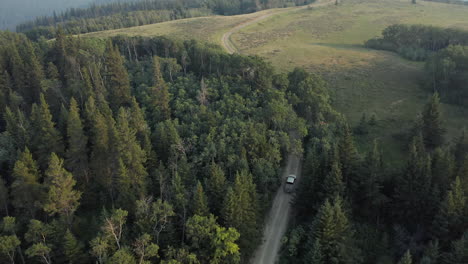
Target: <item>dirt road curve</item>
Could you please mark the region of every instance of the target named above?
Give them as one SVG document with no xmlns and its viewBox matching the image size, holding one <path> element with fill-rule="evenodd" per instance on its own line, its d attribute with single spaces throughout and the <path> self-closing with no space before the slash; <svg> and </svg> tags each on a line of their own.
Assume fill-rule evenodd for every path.
<svg viewBox="0 0 468 264">
<path fill-rule="evenodd" d="M 285 12 L 297 10 L 309 7 L 316 7 L 328 5 L 335 2 L 332 0 L 317 0 L 315 3 L 303 6 L 291 8 L 287 8 L 281 9 L 275 12 L 268 13 L 240 23 L 227 32 L 223 34 L 221 43 L 228 53 L 232 54 L 238 52 L 238 50 L 233 43 L 231 39 L 231 35 L 246 27 L 252 24 L 256 23 L 269 17 L 273 15 L 280 14 Z"/>
<path fill-rule="evenodd" d="M 286 231 L 291 209 L 291 203 L 293 196 L 283 191 L 283 186 L 280 187 L 276 194 L 266 222 L 263 237 L 263 241 L 262 246 L 258 247 L 251 261 L 252 264 L 273 264 L 278 261 L 278 255 L 281 245 L 281 239 Z M 301 163 L 299 157 L 291 154 L 288 158 L 287 166 L 284 171 L 283 180 L 290 174 L 295 174 L 299 179 L 301 170 Z"/>
</svg>

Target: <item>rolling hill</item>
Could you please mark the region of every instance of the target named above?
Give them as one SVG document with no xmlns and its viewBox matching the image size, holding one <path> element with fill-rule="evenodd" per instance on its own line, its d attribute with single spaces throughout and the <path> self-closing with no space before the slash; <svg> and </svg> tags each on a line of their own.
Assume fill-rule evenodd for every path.
<svg viewBox="0 0 468 264">
<path fill-rule="evenodd" d="M 117 30 L 93 33 L 86 36 L 142 35 L 146 36 L 166 35 L 183 39 L 195 39 L 220 44 L 224 34 L 244 23 L 249 24 L 230 34 L 229 39 L 238 51 L 243 54 L 259 55 L 270 61 L 281 71 L 288 71 L 297 66 L 322 74 L 329 83 L 333 94 L 334 106 L 345 115 L 353 125 L 358 123 L 363 113 L 368 116 L 375 114 L 378 120 L 377 126 L 366 136 L 357 137 L 362 148 L 366 148 L 373 138 L 377 138 L 385 144 L 390 159 L 394 155 L 400 155 L 405 145 L 400 139 L 400 135 L 411 127 L 413 122 L 431 93 L 422 89 L 420 84 L 424 74 L 424 64 L 406 60 L 393 53 L 367 49 L 362 44 L 367 40 L 378 35 L 386 26 L 397 23 L 422 24 L 468 29 L 468 6 L 420 1 L 414 5 L 411 1 L 395 0 L 344 0 L 338 6 L 332 5 L 317 7 L 297 7 L 281 9 L 272 9 L 250 14 L 226 17 L 218 16 L 195 18 Z M 463 108 L 450 105 L 442 105 L 449 138 L 455 136 L 464 125 L 468 124 L 468 111 Z M 253 23 L 248 22 L 263 16 L 264 18 Z"/>
</svg>

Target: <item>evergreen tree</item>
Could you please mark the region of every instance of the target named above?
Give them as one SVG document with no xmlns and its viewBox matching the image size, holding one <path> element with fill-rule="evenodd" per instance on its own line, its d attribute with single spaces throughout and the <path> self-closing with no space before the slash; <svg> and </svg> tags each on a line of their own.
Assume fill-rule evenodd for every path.
<svg viewBox="0 0 468 264">
<path fill-rule="evenodd" d="M 176 172 L 172 180 L 172 193 L 173 197 L 172 198 L 176 214 L 178 215 L 179 219 L 179 225 L 182 231 L 182 236 L 181 241 L 183 242 L 185 238 L 185 225 L 187 217 L 187 212 L 189 200 L 187 196 L 186 189 L 180 176 L 178 172 Z"/>
<path fill-rule="evenodd" d="M 167 85 L 164 80 L 162 76 L 160 62 L 160 58 L 155 56 L 153 59 L 153 68 L 154 72 L 153 77 L 153 85 L 151 93 L 151 104 L 152 118 L 153 124 L 166 120 L 170 119 L 171 115 L 169 104 L 170 96 Z"/>
<path fill-rule="evenodd" d="M 207 216 L 209 213 L 208 203 L 207 198 L 204 192 L 202 184 L 198 181 L 195 192 L 193 198 L 193 204 L 194 202 L 193 209 L 193 213 L 200 216 Z"/>
<path fill-rule="evenodd" d="M 258 203 L 256 189 L 255 185 L 252 180 L 252 176 L 249 172 L 244 170 L 236 174 L 235 182 L 233 188 L 229 188 L 226 196 L 222 214 L 226 226 L 235 228 L 241 235 L 239 242 L 240 249 L 248 251 L 255 248 L 259 235 L 257 227 L 258 225 Z"/>
<path fill-rule="evenodd" d="M 347 191 L 355 192 L 357 188 L 356 185 L 357 185 L 355 177 L 357 163 L 359 159 L 357 151 L 354 144 L 354 140 L 348 125 L 344 124 L 342 131 L 342 135 L 338 144 L 338 150 L 344 182 L 347 188 L 348 186 Z"/>
<path fill-rule="evenodd" d="M 468 259 L 468 232 L 465 232 L 460 239 L 456 240 L 451 243 L 451 249 L 449 253 L 447 253 L 444 259 L 446 264 L 447 263 L 451 263 L 458 264 L 467 263 Z"/>
<path fill-rule="evenodd" d="M 435 93 L 430 100 L 426 105 L 422 114 L 422 127 L 421 131 L 423 135 L 424 141 L 425 146 L 430 149 L 434 149 L 442 145 L 444 133 L 445 131 L 442 124 L 442 118 L 440 110 L 440 102 L 439 95 Z"/>
<path fill-rule="evenodd" d="M 382 177 L 381 175 L 384 171 L 382 160 L 377 141 L 374 141 L 373 148 L 367 155 L 363 163 L 362 170 L 360 174 L 360 180 L 359 185 L 360 185 L 357 202 L 359 206 L 359 211 L 364 217 L 379 216 L 379 209 L 382 204 L 387 200 L 385 196 L 381 193 L 382 183 Z"/>
<path fill-rule="evenodd" d="M 173 161 L 176 157 L 176 148 L 182 144 L 182 139 L 181 139 L 177 130 L 177 121 L 167 120 L 166 121 L 159 123 L 156 128 L 155 132 L 153 136 L 155 144 L 155 149 L 157 150 L 158 156 L 165 164 L 169 161 Z"/>
<path fill-rule="evenodd" d="M 151 131 L 145 119 L 145 116 L 143 111 L 140 107 L 134 96 L 131 103 L 131 107 L 129 111 L 130 118 L 129 122 L 130 126 L 136 130 L 136 137 L 139 143 L 141 148 L 145 151 L 147 157 L 149 158 L 155 155 L 152 151 L 151 135 Z M 152 164 L 147 164 L 150 165 Z"/>
<path fill-rule="evenodd" d="M 83 126 L 80 116 L 78 106 L 76 101 L 72 98 L 70 102 L 70 108 L 68 116 L 67 125 L 67 130 L 68 148 L 66 152 L 66 161 L 65 159 L 66 166 L 74 175 L 81 184 L 89 183 L 88 166 L 87 146 L 88 140 L 84 133 Z"/>
<path fill-rule="evenodd" d="M 31 136 L 29 133 L 30 129 L 30 124 L 29 120 L 25 116 L 23 112 L 18 109 L 16 111 L 12 111 L 9 107 L 6 107 L 3 117 L 5 121 L 6 128 L 6 132 L 12 137 L 15 149 L 21 149 L 21 150 L 25 148 L 29 145 Z"/>
<path fill-rule="evenodd" d="M 119 184 L 116 185 L 120 203 L 123 207 L 129 209 L 133 207 L 136 200 L 145 196 L 146 192 L 147 178 L 146 180 L 147 174 L 144 164 L 146 163 L 146 154 L 136 139 L 136 132 L 134 128 L 129 125 L 130 115 L 125 109 L 121 108 L 117 120 L 117 148 L 119 160 L 118 167 L 118 180 Z"/>
<path fill-rule="evenodd" d="M 318 212 L 312 225 L 312 229 L 307 246 L 312 251 L 308 254 L 309 258 L 322 260 L 322 263 L 358 263 L 360 259 L 360 251 L 354 246 L 353 237 L 354 232 L 346 215 L 342 208 L 342 200 L 338 197 L 336 197 L 332 205 L 327 199 Z"/>
<path fill-rule="evenodd" d="M 48 212 L 51 216 L 57 214 L 66 219 L 68 224 L 71 224 L 71 218 L 79 205 L 79 200 L 81 197 L 81 193 L 73 189 L 76 183 L 72 174 L 63 168 L 63 161 L 54 153 L 52 153 L 48 169 L 45 173 L 46 179 L 46 183 L 48 186 L 48 192 L 47 199 L 44 205 L 44 211 Z"/>
<path fill-rule="evenodd" d="M 211 208 L 215 215 L 219 215 L 223 206 L 223 200 L 226 194 L 226 179 L 223 171 L 221 167 L 213 162 L 210 167 L 210 171 L 209 178 L 206 183 L 207 187 L 207 196 L 208 194 L 210 204 L 209 208 Z"/>
<path fill-rule="evenodd" d="M 96 185 L 100 187 L 99 189 L 105 193 L 105 196 L 110 195 L 112 200 L 114 197 L 114 188 L 113 175 L 116 173 L 112 170 L 115 165 L 115 148 L 114 146 L 116 142 L 115 135 L 115 122 L 112 116 L 102 114 L 96 107 L 92 113 L 91 110 L 93 101 L 88 101 L 87 108 L 91 125 L 90 131 L 91 137 L 91 155 L 90 164 L 92 175 L 95 179 Z"/>
<path fill-rule="evenodd" d="M 22 56 L 24 64 L 24 70 L 26 74 L 23 78 L 24 78 L 25 82 L 24 90 L 20 90 L 20 92 L 23 97 L 28 104 L 31 104 L 39 101 L 40 94 L 42 93 L 42 89 L 41 84 L 44 77 L 41 65 L 35 53 L 32 43 L 28 39 L 21 45 L 22 49 Z"/>
<path fill-rule="evenodd" d="M 401 221 L 402 221 L 413 227 L 414 227 L 418 224 L 431 222 L 434 213 L 435 213 L 437 201 L 433 201 L 434 197 L 431 192 L 432 181 L 431 170 L 431 158 L 423 152 L 418 151 L 417 146 L 418 144 L 416 139 L 414 139 L 410 147 L 410 152 L 408 162 L 405 171 L 403 172 L 398 180 L 398 187 L 394 196 L 397 207 L 395 211 Z"/>
<path fill-rule="evenodd" d="M 399 264 L 412 264 L 412 258 L 411 254 L 409 250 L 408 249 L 398 263 Z"/>
<path fill-rule="evenodd" d="M 439 211 L 435 218 L 433 226 L 433 230 L 437 238 L 444 242 L 449 241 L 457 237 L 464 231 L 464 227 L 462 223 L 466 223 L 468 221 L 467 206 L 467 199 L 463 189 L 461 180 L 457 177 L 451 186 L 451 190 L 447 194 L 445 200 L 441 204 Z"/>
<path fill-rule="evenodd" d="M 124 66 L 124 62 L 122 57 L 117 47 L 113 45 L 111 41 L 109 41 L 106 48 L 105 57 L 105 80 L 107 91 L 109 91 L 109 101 L 114 111 L 117 111 L 122 106 L 129 106 L 131 102 L 131 91 L 128 74 Z"/>
<path fill-rule="evenodd" d="M 15 209 L 19 211 L 18 215 L 23 216 L 26 214 L 31 218 L 35 217 L 37 212 L 42 208 L 44 190 L 40 183 L 41 176 L 37 165 L 27 147 L 24 152 L 20 154 L 19 158 L 15 163 L 12 174 L 13 178 L 13 182 L 11 187 L 12 203 Z"/>
<path fill-rule="evenodd" d="M 332 199 L 338 196 L 342 197 L 344 194 L 344 189 L 345 191 L 344 185 L 342 179 L 342 175 L 339 163 L 336 160 L 332 165 L 331 170 L 324 180 L 322 189 L 323 191 L 323 202 L 327 199 L 331 200 Z"/>
<path fill-rule="evenodd" d="M 67 230 L 64 237 L 63 246 L 63 252 L 65 256 L 68 263 L 70 264 L 81 263 L 85 263 L 85 259 L 84 261 L 85 256 L 83 250 L 84 247 L 82 243 L 76 239 L 76 237 L 72 234 L 70 230 Z"/>
<path fill-rule="evenodd" d="M 55 124 L 52 120 L 52 115 L 49 110 L 49 107 L 45 99 L 43 94 L 41 94 L 40 99 L 40 105 L 38 106 L 34 104 L 32 110 L 32 128 L 34 132 L 32 136 L 32 144 L 35 154 L 38 158 L 39 166 L 44 170 L 47 166 L 49 157 L 52 152 L 59 154 L 63 154 L 63 144 L 62 137 L 55 127 Z"/>
</svg>

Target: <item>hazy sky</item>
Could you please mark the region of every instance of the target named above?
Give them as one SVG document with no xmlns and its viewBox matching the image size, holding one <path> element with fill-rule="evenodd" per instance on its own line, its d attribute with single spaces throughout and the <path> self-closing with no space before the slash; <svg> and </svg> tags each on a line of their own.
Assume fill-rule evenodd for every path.
<svg viewBox="0 0 468 264">
<path fill-rule="evenodd" d="M 94 1 L 92 0 L 0 0 L 0 29 L 7 29 L 14 30 L 17 23 L 23 22 L 32 19 L 37 16 L 48 15 L 52 14 L 53 10 L 61 11 L 67 8 L 72 7 L 81 7 L 85 6 Z"/>
</svg>

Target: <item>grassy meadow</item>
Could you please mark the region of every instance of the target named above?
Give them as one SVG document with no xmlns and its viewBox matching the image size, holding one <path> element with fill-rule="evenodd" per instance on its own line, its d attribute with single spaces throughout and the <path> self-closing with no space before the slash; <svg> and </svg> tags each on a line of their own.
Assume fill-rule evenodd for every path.
<svg viewBox="0 0 468 264">
<path fill-rule="evenodd" d="M 269 12 L 278 13 L 242 29 L 231 36 L 232 41 L 242 54 L 260 55 L 273 63 L 279 71 L 287 71 L 299 66 L 311 71 L 321 73 L 329 83 L 335 107 L 347 117 L 353 125 L 358 123 L 363 113 L 377 115 L 378 123 L 367 136 L 357 137 L 361 149 L 368 148 L 372 139 L 376 138 L 384 144 L 387 158 L 401 154 L 405 146 L 399 136 L 411 126 L 431 92 L 421 89 L 421 82 L 424 77 L 424 64 L 409 61 L 389 52 L 366 49 L 363 44 L 366 40 L 379 35 L 386 26 L 397 23 L 421 24 L 468 29 L 468 6 L 455 5 L 433 2 L 418 1 L 416 5 L 411 4 L 411 0 L 342 0 L 339 6 L 332 5 L 321 7 L 278 9 L 267 10 L 251 14 L 227 17 L 217 16 L 187 19 L 137 27 L 89 34 L 90 36 L 135 35 L 149 36 L 164 35 L 185 39 L 196 39 L 220 44 L 222 35 L 234 26 Z M 458 135 L 461 128 L 468 125 L 468 110 L 450 105 L 442 105 L 449 138 Z"/>
</svg>

